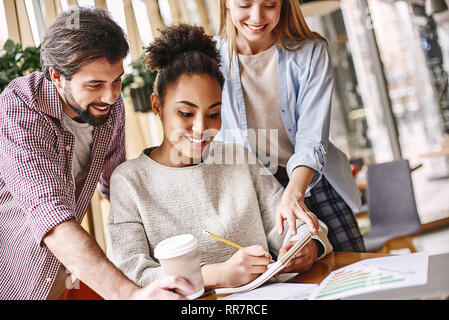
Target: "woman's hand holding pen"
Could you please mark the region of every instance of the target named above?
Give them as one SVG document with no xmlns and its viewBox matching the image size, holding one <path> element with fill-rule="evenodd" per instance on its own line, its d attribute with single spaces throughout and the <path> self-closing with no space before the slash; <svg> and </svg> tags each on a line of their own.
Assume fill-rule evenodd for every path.
<svg viewBox="0 0 449 320">
<path fill-rule="evenodd" d="M 203 266 L 202 271 L 206 289 L 221 287 L 237 287 L 249 283 L 265 272 L 270 261 L 269 255 L 267 249 L 259 245 L 255 245 L 240 249 L 230 258 L 225 262 L 216 264 Z"/>
<path fill-rule="evenodd" d="M 231 258 L 224 262 L 227 275 L 227 287 L 234 287 L 243 285 L 252 281 L 267 270 L 267 267 L 270 262 L 267 256 L 267 249 L 259 245 L 255 245 L 253 246 L 245 247 L 237 251 Z"/>
</svg>

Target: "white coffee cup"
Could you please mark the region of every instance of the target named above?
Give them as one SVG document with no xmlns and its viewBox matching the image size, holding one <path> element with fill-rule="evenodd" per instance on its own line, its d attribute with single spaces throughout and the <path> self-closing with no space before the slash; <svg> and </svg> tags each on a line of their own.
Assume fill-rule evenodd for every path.
<svg viewBox="0 0 449 320">
<path fill-rule="evenodd" d="M 181 290 L 174 290 L 189 299 L 194 299 L 200 297 L 204 292 L 204 286 L 200 263 L 200 258 L 198 250 L 198 241 L 195 236 L 188 234 L 183 234 L 163 240 L 156 247 L 154 253 L 155 257 L 159 260 L 165 274 L 166 275 L 171 275 L 180 276 L 190 281 L 195 289 L 195 293 L 189 295 Z"/>
</svg>

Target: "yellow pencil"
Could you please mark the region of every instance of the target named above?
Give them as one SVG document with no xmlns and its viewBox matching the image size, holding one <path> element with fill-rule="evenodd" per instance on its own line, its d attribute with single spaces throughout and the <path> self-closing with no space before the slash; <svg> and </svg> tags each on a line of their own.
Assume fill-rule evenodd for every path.
<svg viewBox="0 0 449 320">
<path fill-rule="evenodd" d="M 230 241 L 219 236 L 204 230 L 203 232 L 210 236 L 211 237 L 215 239 L 231 246 L 238 249 L 242 249 L 244 247 Z M 266 256 L 270 259 L 270 262 L 274 262 L 272 263 L 276 262 L 267 254 Z"/>
</svg>

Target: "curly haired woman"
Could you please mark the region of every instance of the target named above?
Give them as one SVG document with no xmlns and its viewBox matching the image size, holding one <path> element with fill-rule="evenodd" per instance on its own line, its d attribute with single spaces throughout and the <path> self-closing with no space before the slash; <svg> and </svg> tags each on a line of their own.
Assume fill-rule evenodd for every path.
<svg viewBox="0 0 449 320">
<path fill-rule="evenodd" d="M 108 257 L 131 279 L 142 286 L 162 276 L 163 272 L 154 254 L 155 246 L 161 241 L 172 236 L 187 233 L 197 235 L 205 289 L 240 286 L 254 279 L 267 270 L 270 253 L 276 256 L 284 254 L 297 239 L 290 234 L 281 237 L 276 231 L 275 210 L 281 199 L 283 188 L 273 176 L 257 161 L 248 161 L 248 154 L 242 146 L 212 141 L 221 127 L 221 100 L 223 77 L 220 71 L 220 57 L 214 41 L 201 28 L 183 24 L 163 29 L 160 36 L 146 49 L 146 67 L 159 70 L 151 99 L 154 112 L 160 116 L 163 125 L 164 139 L 160 146 L 146 149 L 137 159 L 129 160 L 116 169 L 111 179 L 111 210 L 108 222 Z M 315 260 L 323 257 L 333 250 L 327 238 L 327 227 L 321 222 L 319 231 L 295 259 L 285 268 L 283 272 L 299 272 L 309 269 Z M 238 251 L 203 234 L 204 229 L 237 242 L 244 247 Z M 298 223 L 297 236 L 310 231 L 304 223 Z M 237 163 L 224 161 L 223 157 L 243 160 Z"/>
</svg>

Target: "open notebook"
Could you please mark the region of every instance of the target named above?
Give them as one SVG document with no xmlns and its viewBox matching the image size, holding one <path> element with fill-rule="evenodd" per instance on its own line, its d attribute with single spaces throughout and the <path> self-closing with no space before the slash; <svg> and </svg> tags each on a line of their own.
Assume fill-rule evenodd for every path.
<svg viewBox="0 0 449 320">
<path fill-rule="evenodd" d="M 275 262 L 268 266 L 268 270 L 251 282 L 245 285 L 239 287 L 229 288 L 219 288 L 215 289 L 215 294 L 226 294 L 241 293 L 249 291 L 254 289 L 258 287 L 263 284 L 270 279 L 276 274 L 282 270 L 290 261 L 312 238 L 310 232 L 307 232 L 297 241 L 289 251 Z"/>
</svg>

